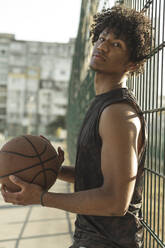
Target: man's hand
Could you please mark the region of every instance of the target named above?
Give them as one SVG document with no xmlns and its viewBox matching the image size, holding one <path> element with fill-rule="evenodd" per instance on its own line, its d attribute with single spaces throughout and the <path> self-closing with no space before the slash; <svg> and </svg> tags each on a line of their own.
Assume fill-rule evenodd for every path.
<svg viewBox="0 0 165 248">
<path fill-rule="evenodd" d="M 58 152 L 57 155 L 58 153 L 58 158 L 60 165 L 64 162 L 64 152 L 61 147 L 59 147 L 57 148 Z M 45 137 L 41 135 L 39 136 L 51 144 L 50 140 L 49 140 Z M 55 147 L 54 149 L 56 150 Z"/>
<path fill-rule="evenodd" d="M 33 184 L 28 183 L 15 176 L 10 176 L 9 178 L 14 184 L 18 185 L 21 189 L 19 192 L 15 192 L 13 193 L 9 192 L 5 186 L 6 185 L 2 185 L 1 190 L 1 192 L 5 202 L 6 202 L 19 205 L 27 205 L 36 204 L 40 204 L 40 200 L 41 194 L 43 191 L 43 190 L 40 186 Z"/>
<path fill-rule="evenodd" d="M 58 147 L 58 159 L 61 166 L 64 161 L 64 152 L 61 147 Z"/>
</svg>

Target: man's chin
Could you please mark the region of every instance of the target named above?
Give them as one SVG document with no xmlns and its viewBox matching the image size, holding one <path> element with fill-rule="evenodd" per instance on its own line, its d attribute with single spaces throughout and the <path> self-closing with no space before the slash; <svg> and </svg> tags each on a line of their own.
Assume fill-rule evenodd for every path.
<svg viewBox="0 0 165 248">
<path fill-rule="evenodd" d="M 98 73 L 105 73 L 103 71 L 95 67 L 91 66 L 90 65 L 90 69 L 95 72 Z"/>
<path fill-rule="evenodd" d="M 99 71 L 97 67 L 91 64 L 90 63 L 89 68 L 93 71 L 98 72 Z"/>
</svg>

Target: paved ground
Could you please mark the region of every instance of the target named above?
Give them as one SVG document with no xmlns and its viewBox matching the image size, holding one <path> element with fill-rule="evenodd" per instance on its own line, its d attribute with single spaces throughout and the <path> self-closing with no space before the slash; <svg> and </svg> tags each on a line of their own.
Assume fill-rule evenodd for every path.
<svg viewBox="0 0 165 248">
<path fill-rule="evenodd" d="M 0 196 L 0 248 L 67 248 L 71 245 L 72 241 L 72 237 L 74 226 L 75 215 L 67 213 L 67 212 L 55 209 L 42 207 L 37 205 L 26 207 L 17 206 L 9 204 L 3 202 L 1 195 Z M 57 192 L 69 192 L 69 184 L 61 181 L 57 181 L 54 187 L 51 191 L 55 190 Z"/>
</svg>

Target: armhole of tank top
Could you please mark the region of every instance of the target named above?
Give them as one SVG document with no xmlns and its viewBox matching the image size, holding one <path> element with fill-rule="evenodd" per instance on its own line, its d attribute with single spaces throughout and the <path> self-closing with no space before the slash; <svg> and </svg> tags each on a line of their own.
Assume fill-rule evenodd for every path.
<svg viewBox="0 0 165 248">
<path fill-rule="evenodd" d="M 101 142 L 102 142 L 102 139 L 99 133 L 99 124 L 101 115 L 105 108 L 112 104 L 118 103 L 121 102 L 125 102 L 131 105 L 135 110 L 136 111 L 141 123 L 142 127 L 142 138 L 143 144 L 141 148 L 140 153 L 138 155 L 138 166 L 140 166 L 142 160 L 146 149 L 147 144 L 146 131 L 145 125 L 145 121 L 144 117 L 143 117 L 142 112 L 138 112 L 138 109 L 134 106 L 132 101 L 131 101 L 127 98 L 124 97 L 123 99 L 118 99 L 117 101 L 109 103 L 105 103 L 103 107 L 100 110 L 97 121 L 97 130 L 98 136 Z M 142 117 L 140 117 L 140 113 L 142 116 Z"/>
<path fill-rule="evenodd" d="M 144 117 L 142 112 L 140 108 L 136 103 L 136 99 L 133 94 L 130 94 L 131 100 L 130 100 L 128 95 L 127 97 L 121 100 L 124 102 L 126 102 L 131 105 L 136 112 L 140 120 L 142 127 L 142 142 L 143 144 L 140 151 L 138 155 L 138 167 L 140 166 L 143 159 L 144 154 L 145 154 L 147 144 L 146 129 L 146 125 Z"/>
<path fill-rule="evenodd" d="M 138 167 L 140 166 L 143 159 L 144 154 L 145 154 L 147 143 L 146 129 L 146 125 L 144 117 L 142 111 L 141 112 L 140 107 L 133 101 L 136 101 L 136 99 L 132 98 L 134 99 L 130 101 L 129 99 L 123 99 L 134 108 L 140 120 L 142 127 L 142 142 L 143 144 L 140 151 L 138 155 Z"/>
<path fill-rule="evenodd" d="M 141 121 L 142 127 L 142 134 L 143 144 L 141 148 L 140 152 L 138 156 L 138 166 L 140 166 L 141 162 L 143 159 L 143 157 L 145 153 L 147 145 L 147 139 L 146 130 L 146 126 L 144 117 L 140 118 L 141 117 L 139 117 Z M 143 118 L 143 120 L 141 119 Z"/>
<path fill-rule="evenodd" d="M 102 142 L 102 139 L 99 132 L 99 127 L 100 119 L 101 115 L 105 108 L 109 106 L 110 105 L 115 104 L 120 102 L 124 102 L 122 101 L 127 100 L 125 98 L 123 99 L 118 99 L 117 101 L 113 102 L 109 102 L 104 104 L 100 110 L 98 115 L 97 122 L 96 130 L 98 134 L 98 136 L 101 142 Z"/>
</svg>

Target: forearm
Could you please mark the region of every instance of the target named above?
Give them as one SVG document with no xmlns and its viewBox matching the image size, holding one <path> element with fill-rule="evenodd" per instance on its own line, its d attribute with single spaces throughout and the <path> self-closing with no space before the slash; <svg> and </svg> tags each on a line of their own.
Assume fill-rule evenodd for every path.
<svg viewBox="0 0 165 248">
<path fill-rule="evenodd" d="M 70 183 L 74 183 L 75 179 L 75 167 L 73 166 L 67 166 L 63 165 L 63 167 L 62 165 L 58 174 L 58 179 L 69 182 Z"/>
<path fill-rule="evenodd" d="M 111 196 L 110 198 L 110 193 L 106 194 L 102 188 L 95 188 L 97 189 L 93 189 L 85 191 L 81 191 L 73 193 L 66 194 L 58 193 L 53 193 L 49 192 L 44 194 L 43 199 L 44 206 L 56 208 L 78 214 L 90 215 L 105 216 L 120 216 L 125 214 L 119 209 L 117 210 L 116 206 L 115 205 L 114 200 Z"/>
</svg>

